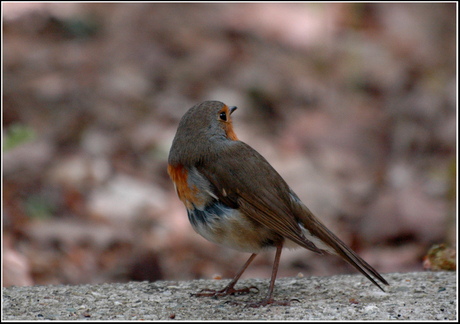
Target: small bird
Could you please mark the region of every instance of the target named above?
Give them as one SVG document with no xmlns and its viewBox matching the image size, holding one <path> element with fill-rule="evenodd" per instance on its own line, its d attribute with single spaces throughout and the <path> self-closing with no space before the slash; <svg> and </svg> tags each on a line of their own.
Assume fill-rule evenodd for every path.
<svg viewBox="0 0 460 324">
<path fill-rule="evenodd" d="M 222 296 L 249 292 L 252 287 L 240 289 L 233 288 L 240 277 L 259 252 L 269 248 L 276 248 L 269 290 L 266 298 L 260 302 L 249 305 L 255 307 L 270 305 L 289 305 L 289 301 L 276 301 L 273 297 L 273 291 L 282 249 L 285 245 L 289 247 L 300 246 L 320 254 L 328 253 L 337 255 L 352 265 L 378 287 L 383 290 L 371 275 L 384 284 L 389 284 L 381 275 L 322 224 L 304 204 L 273 167 L 257 151 L 238 139 L 233 129 L 231 115 L 238 107 L 230 107 L 219 101 L 206 101 L 190 108 L 181 119 L 168 158 L 168 172 L 174 184 L 178 196 L 186 207 L 189 220 L 194 230 L 209 241 L 244 252 L 253 253 L 231 282 L 223 289 L 218 291 L 210 290 L 196 294 L 198 296 Z"/>
</svg>

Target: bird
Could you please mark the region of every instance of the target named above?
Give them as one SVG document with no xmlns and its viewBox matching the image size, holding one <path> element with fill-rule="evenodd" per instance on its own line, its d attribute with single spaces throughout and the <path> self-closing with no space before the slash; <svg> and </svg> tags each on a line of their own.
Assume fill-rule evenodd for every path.
<svg viewBox="0 0 460 324">
<path fill-rule="evenodd" d="M 274 300 L 273 292 L 281 255 L 283 247 L 301 247 L 319 254 L 332 254 L 340 257 L 349 263 L 374 284 L 383 291 L 377 280 L 386 285 L 390 285 L 380 274 L 328 229 L 305 205 L 279 174 L 260 153 L 237 137 L 233 128 L 232 115 L 238 107 L 229 106 L 219 101 L 205 101 L 191 107 L 180 120 L 168 157 L 168 173 L 173 182 L 177 195 L 186 207 L 188 218 L 194 230 L 209 241 L 243 252 L 248 252 L 252 255 L 226 287 L 221 290 L 206 289 L 194 295 L 199 297 L 208 296 L 213 297 L 247 293 L 254 287 L 236 289 L 235 285 L 249 265 L 260 252 L 269 249 L 276 249 L 269 288 L 266 298 L 259 302 L 248 304 L 252 307 L 272 305 L 289 305 L 290 301 Z"/>
</svg>

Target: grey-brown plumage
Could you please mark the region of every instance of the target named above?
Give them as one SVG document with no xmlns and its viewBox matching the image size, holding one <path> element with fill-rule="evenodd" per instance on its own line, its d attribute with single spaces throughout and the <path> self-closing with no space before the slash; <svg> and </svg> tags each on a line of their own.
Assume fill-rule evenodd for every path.
<svg viewBox="0 0 460 324">
<path fill-rule="evenodd" d="M 253 253 L 250 259 L 230 284 L 222 291 L 200 295 L 230 294 L 240 291 L 233 288 L 239 277 L 258 252 L 271 246 L 277 249 L 269 293 L 265 301 L 256 306 L 274 303 L 272 293 L 282 247 L 289 241 L 319 254 L 326 252 L 337 255 L 352 265 L 378 287 L 383 290 L 373 278 L 387 285 L 387 281 L 375 270 L 323 225 L 302 202 L 277 172 L 259 153 L 243 142 L 239 141 L 234 132 L 230 115 L 237 107 L 228 107 L 221 102 L 209 101 L 192 107 L 182 118 L 170 152 L 168 171 L 175 184 L 178 195 L 187 208 L 189 218 L 194 229 L 208 240 L 239 250 Z"/>
</svg>

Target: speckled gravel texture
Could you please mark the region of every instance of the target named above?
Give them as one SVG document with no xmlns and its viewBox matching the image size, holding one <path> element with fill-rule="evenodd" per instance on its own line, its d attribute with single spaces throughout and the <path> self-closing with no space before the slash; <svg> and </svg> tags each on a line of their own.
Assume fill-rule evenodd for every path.
<svg viewBox="0 0 460 324">
<path fill-rule="evenodd" d="M 229 280 L 161 281 L 152 283 L 144 282 L 134 282 L 119 284 L 82 285 L 74 286 L 40 286 L 3 288 L 2 305 L 2 320 L 391 320 L 395 319 L 408 320 L 457 320 L 457 277 L 455 272 L 419 272 L 415 273 L 396 273 L 383 275 L 390 284 L 385 294 L 360 275 L 350 275 L 327 277 L 279 278 L 275 286 L 275 299 L 280 300 L 298 299 L 291 301 L 291 306 L 272 306 L 256 308 L 247 307 L 246 301 L 253 302 L 262 300 L 267 292 L 269 280 L 255 279 L 241 280 L 237 287 L 256 285 L 261 291 L 244 295 L 220 297 L 221 298 L 197 297 L 190 295 L 204 288 L 218 289 L 227 284 Z"/>
</svg>

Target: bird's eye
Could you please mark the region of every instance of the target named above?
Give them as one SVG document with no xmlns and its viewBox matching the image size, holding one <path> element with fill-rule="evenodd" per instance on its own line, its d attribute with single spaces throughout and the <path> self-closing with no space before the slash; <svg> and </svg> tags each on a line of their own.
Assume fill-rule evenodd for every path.
<svg viewBox="0 0 460 324">
<path fill-rule="evenodd" d="M 221 112 L 219 116 L 220 119 L 224 121 L 227 121 L 227 116 L 225 112 Z"/>
</svg>

